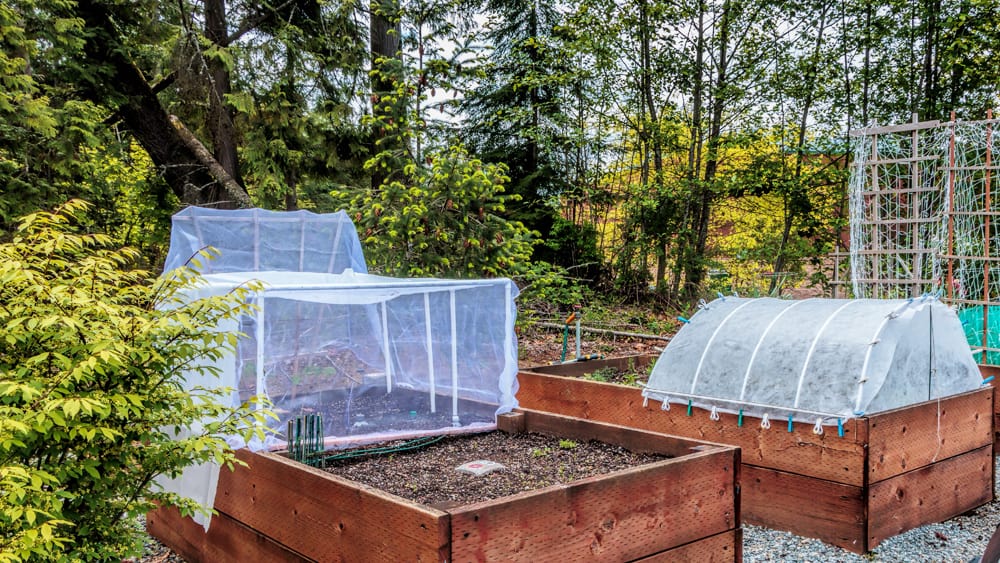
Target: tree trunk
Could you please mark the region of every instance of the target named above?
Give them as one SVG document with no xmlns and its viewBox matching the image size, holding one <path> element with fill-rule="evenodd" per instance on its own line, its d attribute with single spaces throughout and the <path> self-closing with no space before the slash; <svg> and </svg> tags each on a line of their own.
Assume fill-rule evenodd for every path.
<svg viewBox="0 0 1000 563">
<path fill-rule="evenodd" d="M 128 128 L 150 156 L 159 169 L 171 191 L 186 204 L 227 208 L 250 207 L 250 201 L 245 190 L 230 177 L 221 176 L 218 169 L 214 170 L 198 156 L 192 146 L 174 125 L 140 70 L 129 59 L 107 6 L 94 0 L 78 0 L 78 15 L 93 32 L 84 49 L 88 59 L 96 64 L 104 64 L 103 72 L 83 88 L 84 93 L 97 103 L 103 104 L 111 100 L 121 100 L 117 111 Z"/>
<path fill-rule="evenodd" d="M 372 0 L 369 27 L 369 43 L 372 60 L 372 69 L 377 71 L 371 79 L 373 115 L 375 123 L 372 133 L 372 154 L 399 147 L 387 146 L 384 142 L 390 137 L 379 123 L 387 123 L 394 120 L 396 111 L 402 103 L 398 101 L 388 108 L 382 101 L 387 95 L 395 95 L 398 68 L 393 68 L 399 63 L 401 27 L 398 17 L 399 5 L 397 0 Z M 388 178 L 389 170 L 380 166 L 372 168 L 371 187 L 377 190 Z"/>
<path fill-rule="evenodd" d="M 710 118 L 709 133 L 706 145 L 706 161 L 703 181 L 696 199 L 697 208 L 692 229 L 696 236 L 693 259 L 687 262 L 685 276 L 685 297 L 690 300 L 696 299 L 706 275 L 706 269 L 703 258 L 706 254 L 708 232 L 713 195 L 713 185 L 718 168 L 720 154 L 722 116 L 727 96 L 729 55 L 728 48 L 731 21 L 730 17 L 731 3 L 727 0 L 723 4 L 719 30 L 716 85 L 713 91 L 712 110 Z"/>
<path fill-rule="evenodd" d="M 222 60 L 217 57 L 208 57 L 207 62 L 211 83 L 209 89 L 209 98 L 208 127 L 212 140 L 213 155 L 226 172 L 239 183 L 243 184 L 237 157 L 237 142 L 232 110 L 225 98 L 231 91 L 230 75 Z M 205 37 L 221 50 L 229 46 L 225 0 L 205 0 Z"/>
<path fill-rule="evenodd" d="M 791 190 L 806 191 L 800 184 L 804 159 L 804 148 L 808 122 L 808 117 L 815 94 L 820 55 L 822 50 L 828 4 L 824 4 L 822 8 L 811 60 L 805 77 L 806 87 L 805 97 L 798 127 L 796 151 L 796 161 Z M 773 267 L 773 274 L 769 287 L 769 293 L 773 293 L 777 289 L 778 277 L 785 266 L 785 250 L 790 237 L 790 232 L 797 217 L 798 205 L 795 197 L 785 197 L 785 216 L 781 238 Z"/>
</svg>

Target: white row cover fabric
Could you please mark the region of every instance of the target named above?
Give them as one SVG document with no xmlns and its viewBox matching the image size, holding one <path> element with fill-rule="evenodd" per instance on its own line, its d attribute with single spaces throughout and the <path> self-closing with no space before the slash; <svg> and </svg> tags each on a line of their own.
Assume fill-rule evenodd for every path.
<svg viewBox="0 0 1000 563">
<path fill-rule="evenodd" d="M 238 354 L 223 369 L 221 384 L 238 389 L 233 403 L 257 396 L 268 398 L 279 418 L 268 426 L 274 431 L 263 444 L 250 444 L 251 449 L 283 447 L 288 420 L 302 414 L 323 413 L 328 444 L 373 442 L 418 427 L 424 430 L 495 423 L 495 416 L 516 408 L 516 342 L 514 333 L 516 285 L 508 279 L 468 280 L 398 279 L 346 271 L 342 274 L 272 272 L 206 274 L 200 295 L 221 295 L 254 279 L 265 286 L 253 299 L 258 311 L 255 318 L 244 318 Z M 492 405 L 488 418 L 468 406 Z"/>
<path fill-rule="evenodd" d="M 187 264 L 200 273 L 267 271 L 282 271 L 340 273 L 347 269 L 367 274 L 367 268 L 355 226 L 344 211 L 328 214 L 317 214 L 307 211 L 281 212 L 259 209 L 223 210 L 195 207 L 189 207 L 173 215 L 170 246 L 164 269 L 169 271 Z M 212 247 L 220 253 L 215 260 L 193 259 L 205 247 Z"/>
<path fill-rule="evenodd" d="M 233 388 L 232 407 L 257 396 L 269 399 L 278 418 L 269 424 L 265 442 L 246 444 L 230 438 L 232 447 L 285 448 L 288 422 L 303 414 L 322 414 L 326 449 L 414 436 L 461 433 L 495 428 L 496 416 L 517 407 L 517 350 L 514 329 L 518 289 L 511 280 L 396 279 L 368 274 L 355 228 L 344 212 L 324 216 L 305 212 L 284 213 L 259 210 L 222 211 L 190 207 L 175 216 L 165 272 L 188 264 L 203 274 L 201 285 L 188 291 L 189 300 L 225 294 L 252 281 L 263 286 L 252 298 L 257 313 L 216 329 L 242 332 L 236 352 L 216 362 L 220 378 L 187 374 L 186 389 L 212 385 Z M 159 485 L 213 508 L 220 468 L 212 463 L 187 469 L 178 479 L 157 479 Z M 209 245 L 221 253 L 216 259 L 189 263 L 190 258 Z M 210 519 L 197 517 L 207 531 Z"/>
<path fill-rule="evenodd" d="M 648 398 L 728 412 L 768 418 L 834 425 L 843 420 L 975 389 L 983 383 L 956 313 L 933 297 L 904 300 L 856 300 L 810 299 L 794 301 L 765 298 L 723 297 L 703 306 L 669 343 L 654 366 L 643 396 Z"/>
</svg>

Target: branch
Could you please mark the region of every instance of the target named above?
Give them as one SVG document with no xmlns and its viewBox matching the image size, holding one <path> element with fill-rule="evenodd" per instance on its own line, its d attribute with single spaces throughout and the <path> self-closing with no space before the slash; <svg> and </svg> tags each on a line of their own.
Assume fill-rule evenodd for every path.
<svg viewBox="0 0 1000 563">
<path fill-rule="evenodd" d="M 255 16 L 249 16 L 241 22 L 237 30 L 225 38 L 222 47 L 226 47 L 238 40 L 246 33 L 254 29 L 271 18 L 276 16 L 279 11 L 293 4 L 295 0 L 288 0 L 273 9 L 269 12 L 259 13 Z"/>
<path fill-rule="evenodd" d="M 251 208 L 253 205 L 246 191 L 226 171 L 211 154 L 205 146 L 192 134 L 176 116 L 170 114 L 169 118 L 182 140 L 192 152 L 197 159 L 208 171 L 212 177 L 226 192 L 237 206 L 243 208 Z"/>
</svg>

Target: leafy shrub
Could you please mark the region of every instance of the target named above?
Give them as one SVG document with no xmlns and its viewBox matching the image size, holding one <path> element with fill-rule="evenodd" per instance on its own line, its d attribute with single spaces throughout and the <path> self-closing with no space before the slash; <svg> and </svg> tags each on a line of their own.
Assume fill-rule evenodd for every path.
<svg viewBox="0 0 1000 563">
<path fill-rule="evenodd" d="M 178 505 L 186 515 L 200 509 L 193 501 L 160 491 L 154 479 L 159 476 L 176 476 L 186 467 L 209 460 L 230 466 L 235 459 L 221 435 L 239 433 L 250 438 L 262 413 L 222 406 L 232 389 L 197 389 L 186 393 L 182 384 L 185 371 L 206 375 L 216 373 L 209 365 L 234 347 L 237 335 L 211 330 L 221 322 L 248 311 L 241 294 L 182 303 L 178 297 L 196 281 L 186 274 L 156 280 L 149 272 L 130 268 L 137 258 L 136 251 L 110 249 L 108 236 L 77 234 L 73 224 L 88 206 L 75 200 L 54 213 L 36 213 L 23 218 L 11 241 L 0 245 L 0 561 L 115 561 L 142 548 L 134 517 L 150 510 L 156 502 Z M 174 441 L 179 432 L 188 437 Z"/>
<path fill-rule="evenodd" d="M 370 269 L 385 274 L 403 276 L 491 277 L 516 274 L 526 268 L 532 251 L 531 233 L 521 222 L 504 219 L 507 203 L 517 198 L 504 194 L 504 185 L 508 180 L 504 166 L 484 163 L 472 157 L 459 145 L 429 155 L 430 167 L 410 162 L 404 168 L 405 178 L 388 180 L 377 190 L 365 189 L 333 192 L 332 196 L 348 209 L 358 228 Z M 376 166 L 381 163 L 381 156 L 371 159 L 366 166 Z"/>
</svg>

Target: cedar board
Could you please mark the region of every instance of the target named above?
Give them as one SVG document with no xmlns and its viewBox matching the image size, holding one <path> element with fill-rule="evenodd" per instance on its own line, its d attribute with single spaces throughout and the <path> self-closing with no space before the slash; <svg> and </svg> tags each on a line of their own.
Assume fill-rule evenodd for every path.
<svg viewBox="0 0 1000 563">
<path fill-rule="evenodd" d="M 740 552 L 733 542 L 739 529 L 739 449 L 537 412 L 523 411 L 514 415 L 515 423 L 501 422 L 497 426 L 522 426 L 525 431 L 556 431 L 557 435 L 577 439 L 621 440 L 643 451 L 662 451 L 677 457 L 608 474 L 493 501 L 437 510 L 292 461 L 280 455 L 239 450 L 237 457 L 248 465 L 221 472 L 215 507 L 218 512 L 207 535 L 201 527 L 167 509 L 150 512 L 148 531 L 193 563 L 213 561 L 485 561 L 508 560 L 512 547 L 534 560 L 555 560 L 567 557 L 598 561 L 627 561 L 680 549 L 677 553 L 710 554 L 709 560 L 739 561 Z"/>
</svg>

